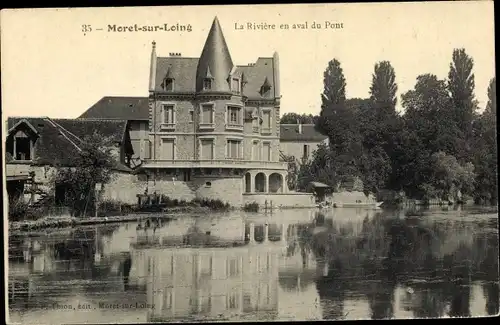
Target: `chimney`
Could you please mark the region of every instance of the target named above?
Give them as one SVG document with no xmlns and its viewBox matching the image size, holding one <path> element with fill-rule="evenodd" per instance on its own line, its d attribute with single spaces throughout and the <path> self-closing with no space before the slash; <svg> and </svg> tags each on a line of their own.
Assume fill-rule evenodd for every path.
<svg viewBox="0 0 500 325">
<path fill-rule="evenodd" d="M 154 41 L 153 40 L 152 45 L 151 59 L 150 66 L 149 91 L 154 91 L 155 87 L 156 69 L 157 58 L 156 53 L 156 42 Z"/>
</svg>

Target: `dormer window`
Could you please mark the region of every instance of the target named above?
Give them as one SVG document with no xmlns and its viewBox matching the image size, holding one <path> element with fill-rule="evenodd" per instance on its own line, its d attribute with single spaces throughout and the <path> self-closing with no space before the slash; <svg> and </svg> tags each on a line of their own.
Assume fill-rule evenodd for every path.
<svg viewBox="0 0 500 325">
<path fill-rule="evenodd" d="M 163 84 L 163 89 L 166 91 L 173 91 L 174 89 L 174 79 L 172 78 L 165 78 Z"/>
<path fill-rule="evenodd" d="M 237 78 L 233 77 L 232 79 L 231 88 L 233 92 L 240 93 L 240 82 L 239 78 Z"/>
<path fill-rule="evenodd" d="M 211 90 L 212 88 L 212 79 L 210 78 L 205 78 L 203 82 L 203 90 Z"/>
<path fill-rule="evenodd" d="M 13 159 L 17 161 L 29 161 L 33 160 L 34 139 L 29 135 L 21 130 L 19 130 L 13 135 L 7 143 L 8 150 L 7 151 L 11 153 Z"/>
<path fill-rule="evenodd" d="M 261 96 L 264 97 L 269 97 L 271 93 L 270 90 L 271 90 L 271 86 L 269 81 L 267 77 L 266 77 L 263 84 L 262 85 L 260 91 Z"/>
<path fill-rule="evenodd" d="M 171 68 L 172 67 L 169 67 L 165 75 L 162 86 L 163 86 L 164 91 L 173 91 L 174 89 L 174 81 L 173 74 Z"/>
<path fill-rule="evenodd" d="M 211 73 L 210 68 L 211 67 L 207 66 L 207 69 L 205 77 L 203 80 L 203 90 L 211 90 L 212 88 L 213 79 L 214 79 Z"/>
</svg>

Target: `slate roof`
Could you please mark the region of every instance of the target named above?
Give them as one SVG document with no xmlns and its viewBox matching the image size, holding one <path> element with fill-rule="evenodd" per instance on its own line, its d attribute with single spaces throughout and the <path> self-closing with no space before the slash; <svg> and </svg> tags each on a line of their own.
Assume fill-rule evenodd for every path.
<svg viewBox="0 0 500 325">
<path fill-rule="evenodd" d="M 62 119 L 52 119 L 44 117 L 9 117 L 7 123 L 9 130 L 23 120 L 33 126 L 38 133 L 38 138 L 35 144 L 35 158 L 32 164 L 39 165 L 49 165 L 60 164 L 66 166 L 70 165 L 69 158 L 79 154 L 79 148 L 84 139 L 85 135 L 96 132 L 116 143 L 122 143 L 125 139 L 125 135 L 127 124 L 127 120 Z M 130 171 L 132 170 L 118 161 L 115 169 L 123 171 Z"/>
<path fill-rule="evenodd" d="M 285 141 L 308 142 L 320 142 L 328 138 L 316 130 L 314 124 L 302 124 L 302 133 L 299 133 L 299 124 L 280 124 L 280 141 Z"/>
<path fill-rule="evenodd" d="M 199 58 L 175 57 L 158 57 L 157 59 L 156 68 L 155 91 L 163 91 L 162 87 L 163 81 L 169 72 L 170 77 L 174 79 L 174 91 L 179 92 L 194 93 L 196 86 L 196 74 Z"/>
<path fill-rule="evenodd" d="M 152 69 L 157 69 L 154 73 L 154 91 L 163 92 L 163 83 L 166 77 L 174 79 L 174 93 L 195 93 L 202 90 L 203 79 L 207 77 L 208 70 L 213 79 L 212 91 L 230 91 L 228 80 L 230 75 L 240 77 L 240 81 L 245 81 L 243 88 L 243 95 L 253 100 L 264 99 L 259 93 L 266 80 L 271 92 L 271 99 L 279 97 L 279 86 L 275 80 L 275 74 L 278 70 L 278 56 L 275 52 L 272 57 L 259 57 L 255 63 L 244 65 L 234 65 L 217 17 L 215 18 L 199 58 L 175 56 L 166 57 L 156 56 L 156 48 L 153 44 L 152 59 Z"/>
<path fill-rule="evenodd" d="M 142 120 L 148 120 L 149 112 L 148 97 L 127 97 L 105 96 L 83 113 L 79 118 L 113 119 Z"/>
</svg>

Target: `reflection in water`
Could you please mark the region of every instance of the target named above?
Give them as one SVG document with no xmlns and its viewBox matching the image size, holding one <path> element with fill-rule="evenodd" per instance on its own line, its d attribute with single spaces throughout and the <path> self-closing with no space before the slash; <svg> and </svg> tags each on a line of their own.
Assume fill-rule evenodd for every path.
<svg viewBox="0 0 500 325">
<path fill-rule="evenodd" d="M 186 320 L 356 319 L 361 318 L 382 319 L 387 318 L 492 315 L 499 313 L 498 254 L 497 217 L 484 214 L 468 215 L 463 211 L 432 211 L 423 217 L 406 217 L 404 212 L 380 212 L 358 209 L 335 209 L 324 213 L 300 210 L 278 211 L 271 216 L 239 214 L 191 218 L 187 217 L 161 224 L 133 223 L 114 226 L 83 227 L 39 237 L 9 236 L 9 308 L 12 320 L 32 323 L 83 322 L 93 317 L 96 322 L 116 321 L 116 311 L 98 308 L 94 311 L 72 312 L 65 318 L 45 307 L 49 304 L 64 304 L 72 301 L 85 302 L 91 305 L 130 302 L 156 307 L 123 309 L 123 322 Z M 471 290 L 472 286 L 482 290 Z"/>
</svg>

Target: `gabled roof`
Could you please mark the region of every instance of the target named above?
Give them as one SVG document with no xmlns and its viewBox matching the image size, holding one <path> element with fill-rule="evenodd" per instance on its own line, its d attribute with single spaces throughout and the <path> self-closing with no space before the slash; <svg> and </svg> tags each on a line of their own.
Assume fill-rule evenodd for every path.
<svg viewBox="0 0 500 325">
<path fill-rule="evenodd" d="M 328 138 L 316 130 L 314 124 L 302 124 L 300 127 L 299 124 L 280 124 L 280 141 L 285 141 L 308 142 L 320 142 Z M 301 127 L 302 129 L 301 134 L 299 128 Z"/>
<path fill-rule="evenodd" d="M 54 165 L 58 164 L 66 166 L 71 164 L 71 157 L 77 156 L 81 149 L 85 136 L 96 132 L 115 143 L 122 143 L 125 139 L 125 135 L 127 124 L 127 120 L 115 120 L 73 119 L 52 119 L 44 117 L 9 117 L 7 121 L 9 130 L 16 124 L 27 122 L 35 128 L 39 137 L 36 141 L 35 146 L 35 155 L 33 163 L 37 165 Z M 117 161 L 116 169 L 121 170 L 130 169 Z"/>
<path fill-rule="evenodd" d="M 142 120 L 148 120 L 149 112 L 149 104 L 148 97 L 127 97 L 105 96 L 83 113 L 79 118 L 111 119 Z M 158 78 L 161 78 L 159 85 L 163 82 L 164 74 Z M 176 85 L 181 81 L 176 80 Z"/>
</svg>

